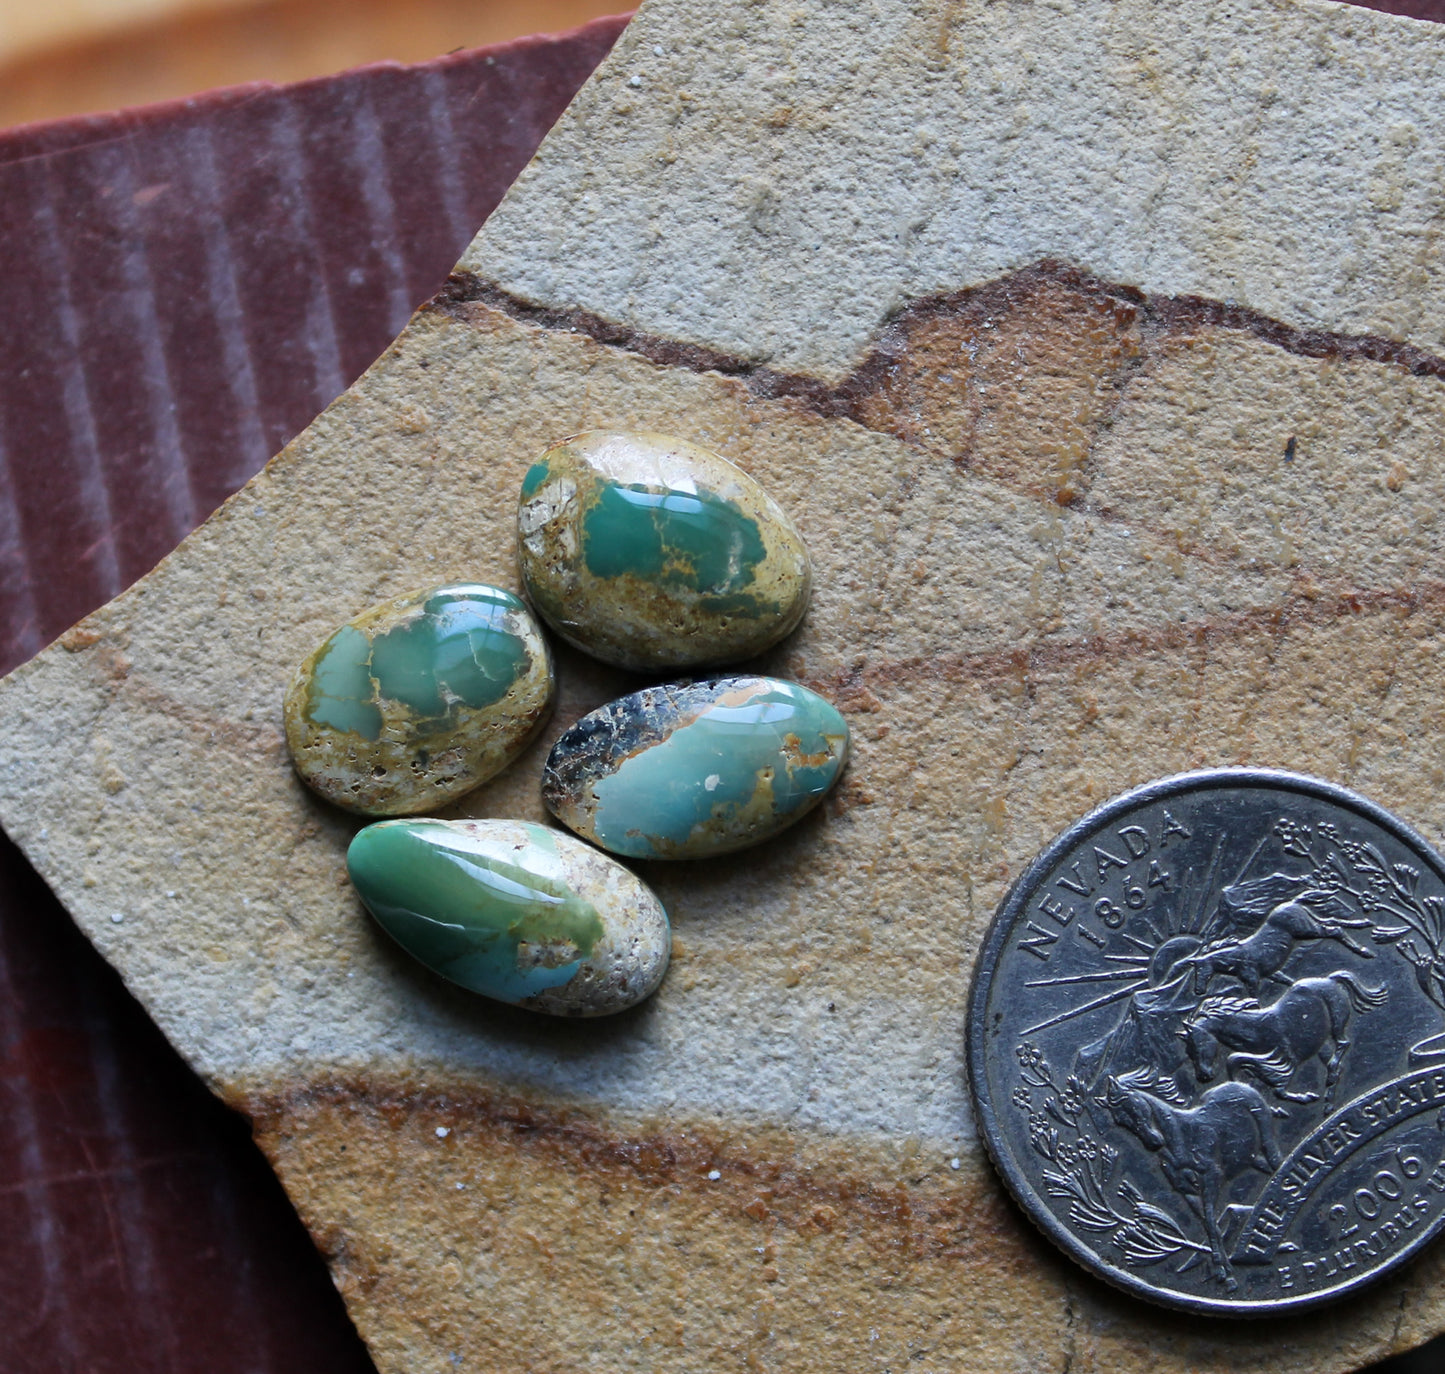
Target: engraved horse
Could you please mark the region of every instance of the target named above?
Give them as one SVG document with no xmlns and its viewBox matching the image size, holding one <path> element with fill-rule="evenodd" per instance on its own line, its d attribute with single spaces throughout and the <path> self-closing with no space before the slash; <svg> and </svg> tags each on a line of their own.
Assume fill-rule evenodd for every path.
<svg viewBox="0 0 1445 1374">
<path fill-rule="evenodd" d="M 1116 1123 L 1134 1134 L 1147 1149 L 1158 1155 L 1163 1176 L 1199 1218 L 1208 1240 L 1214 1276 L 1232 1292 L 1238 1285 L 1230 1270 L 1218 1216 L 1218 1204 L 1229 1183 L 1249 1169 L 1272 1175 L 1281 1162 L 1271 1114 L 1284 1115 L 1284 1109 L 1270 1107 L 1258 1091 L 1246 1083 L 1224 1082 L 1207 1089 L 1196 1106 L 1185 1105 L 1146 1068 L 1106 1078 L 1105 1092 L 1096 1099 L 1109 1111 Z"/>
<path fill-rule="evenodd" d="M 1375 958 L 1375 951 L 1351 937 L 1351 930 L 1374 928 L 1370 919 L 1356 916 L 1342 898 L 1327 890 L 1309 889 L 1271 909 L 1258 929 L 1245 938 L 1231 937 L 1210 942 L 1204 949 L 1180 962 L 1195 969 L 1195 990 L 1200 993 L 1206 992 L 1213 977 L 1223 974 L 1234 978 L 1253 995 L 1262 983 L 1278 974 L 1301 941 L 1335 940 L 1363 958 Z"/>
<path fill-rule="evenodd" d="M 1350 1042 L 1348 1035 L 1352 1014 L 1378 1008 L 1387 1000 L 1388 988 L 1367 989 L 1349 972 L 1337 971 L 1325 977 L 1301 979 L 1290 986 L 1275 1002 L 1262 1007 L 1254 1000 L 1222 995 L 1207 996 L 1185 1020 L 1184 1036 L 1200 1081 L 1209 1082 L 1216 1076 L 1220 1047 L 1227 1049 L 1226 1072 L 1231 1077 L 1243 1069 L 1257 1076 L 1282 1100 L 1304 1103 L 1320 1100 L 1321 1092 L 1286 1090 L 1300 1068 L 1315 1056 L 1324 1066 L 1324 1101 L 1331 1101 Z"/>
</svg>

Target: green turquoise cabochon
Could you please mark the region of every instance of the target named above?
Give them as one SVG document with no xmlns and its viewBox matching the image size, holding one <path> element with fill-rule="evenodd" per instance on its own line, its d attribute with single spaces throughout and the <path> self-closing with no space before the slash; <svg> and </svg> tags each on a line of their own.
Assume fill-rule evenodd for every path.
<svg viewBox="0 0 1445 1374">
<path fill-rule="evenodd" d="M 538 625 L 519 596 L 486 584 L 452 584 L 411 593 L 376 605 L 335 630 L 297 669 L 283 703 L 287 740 L 299 775 L 313 790 L 335 804 L 366 815 L 402 815 L 440 807 L 496 774 L 519 754 L 549 715 L 554 688 L 550 653 Z"/>
<path fill-rule="evenodd" d="M 568 642 L 610 663 L 642 672 L 740 661 L 760 653 L 795 628 L 806 609 L 811 578 L 806 547 L 786 513 L 752 478 L 721 456 L 688 441 L 661 434 L 596 431 L 580 434 L 548 450 L 524 477 L 519 514 L 519 562 L 527 595 L 542 617 Z"/>
<path fill-rule="evenodd" d="M 417 819 L 384 821 L 367 826 L 352 839 L 347 860 L 351 880 L 366 907 L 391 937 L 421 963 L 456 984 L 500 1001 L 562 1016 L 598 1016 L 623 1010 L 651 994 L 663 977 L 671 954 L 668 916 L 651 890 L 622 865 L 568 835 L 537 824 L 498 820 L 454 821 Z"/>
<path fill-rule="evenodd" d="M 809 812 L 836 783 L 847 761 L 850 731 L 841 713 L 827 700 L 798 684 L 767 677 L 734 677 L 696 684 L 649 688 L 619 699 L 587 715 L 558 739 L 544 770 L 543 795 L 548 808 L 574 831 L 612 852 L 632 858 L 697 858 L 731 852 L 774 836 Z"/>
</svg>

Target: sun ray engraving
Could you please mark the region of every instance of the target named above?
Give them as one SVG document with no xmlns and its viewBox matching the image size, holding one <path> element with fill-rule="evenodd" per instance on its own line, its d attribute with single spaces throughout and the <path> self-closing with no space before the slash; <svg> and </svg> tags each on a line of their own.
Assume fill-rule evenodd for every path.
<svg viewBox="0 0 1445 1374">
<path fill-rule="evenodd" d="M 1063 1012 L 1025 1029 L 1021 1034 L 1030 1035 L 1107 1005 L 1123 998 L 1139 988 L 1147 986 L 1147 980 L 1143 979 L 1136 980 L 1093 1001 Z"/>
<path fill-rule="evenodd" d="M 1223 839 L 1216 841 L 1203 883 L 1199 886 L 1197 904 L 1187 924 L 1186 929 L 1188 933 L 1197 933 L 1202 930 L 1208 915 L 1208 902 L 1211 893 L 1215 891 L 1222 855 Z M 1192 884 L 1194 874 L 1192 868 L 1188 876 Z"/>
<path fill-rule="evenodd" d="M 1093 982 L 1114 981 L 1125 979 L 1139 979 L 1142 970 L 1138 968 L 1125 970 L 1105 971 L 1068 975 L 1028 981 L 1024 986 L 1039 987 Z"/>
</svg>

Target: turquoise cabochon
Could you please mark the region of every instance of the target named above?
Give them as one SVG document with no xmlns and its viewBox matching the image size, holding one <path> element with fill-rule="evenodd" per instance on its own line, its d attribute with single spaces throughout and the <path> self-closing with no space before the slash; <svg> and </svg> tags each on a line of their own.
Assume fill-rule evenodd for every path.
<svg viewBox="0 0 1445 1374">
<path fill-rule="evenodd" d="M 829 701 L 801 685 L 773 678 L 750 676 L 645 689 L 614 701 L 583 718 L 555 743 L 544 772 L 543 795 L 550 810 L 574 831 L 611 852 L 633 858 L 698 858 L 732 852 L 776 835 L 814 808 L 837 782 L 847 762 L 850 736 L 845 718 Z"/>
<path fill-rule="evenodd" d="M 501 820 L 457 821 L 420 819 L 380 821 L 357 832 L 348 851 L 348 873 L 363 903 L 386 932 L 413 957 L 449 981 L 499 1001 L 562 1015 L 598 1015 L 625 1009 L 654 990 L 665 971 L 672 943 L 667 915 L 653 893 L 626 868 L 575 839 L 542 825 Z"/>
</svg>

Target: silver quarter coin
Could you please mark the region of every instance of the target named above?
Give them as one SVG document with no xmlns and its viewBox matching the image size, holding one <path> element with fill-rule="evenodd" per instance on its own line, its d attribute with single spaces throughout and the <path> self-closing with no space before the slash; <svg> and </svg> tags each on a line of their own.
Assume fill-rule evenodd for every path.
<svg viewBox="0 0 1445 1374">
<path fill-rule="evenodd" d="M 980 954 L 969 1011 L 969 1069 L 981 1133 L 1004 1180 L 1031 1218 L 1074 1259 L 1131 1294 L 1185 1310 L 1240 1316 L 1278 1314 L 1347 1294 L 1408 1260 L 1445 1226 L 1445 863 L 1422 838 L 1381 808 L 1333 784 L 1283 772 L 1235 769 L 1174 776 L 1118 797 L 1068 829 L 1030 866 L 1003 901 Z"/>
</svg>

